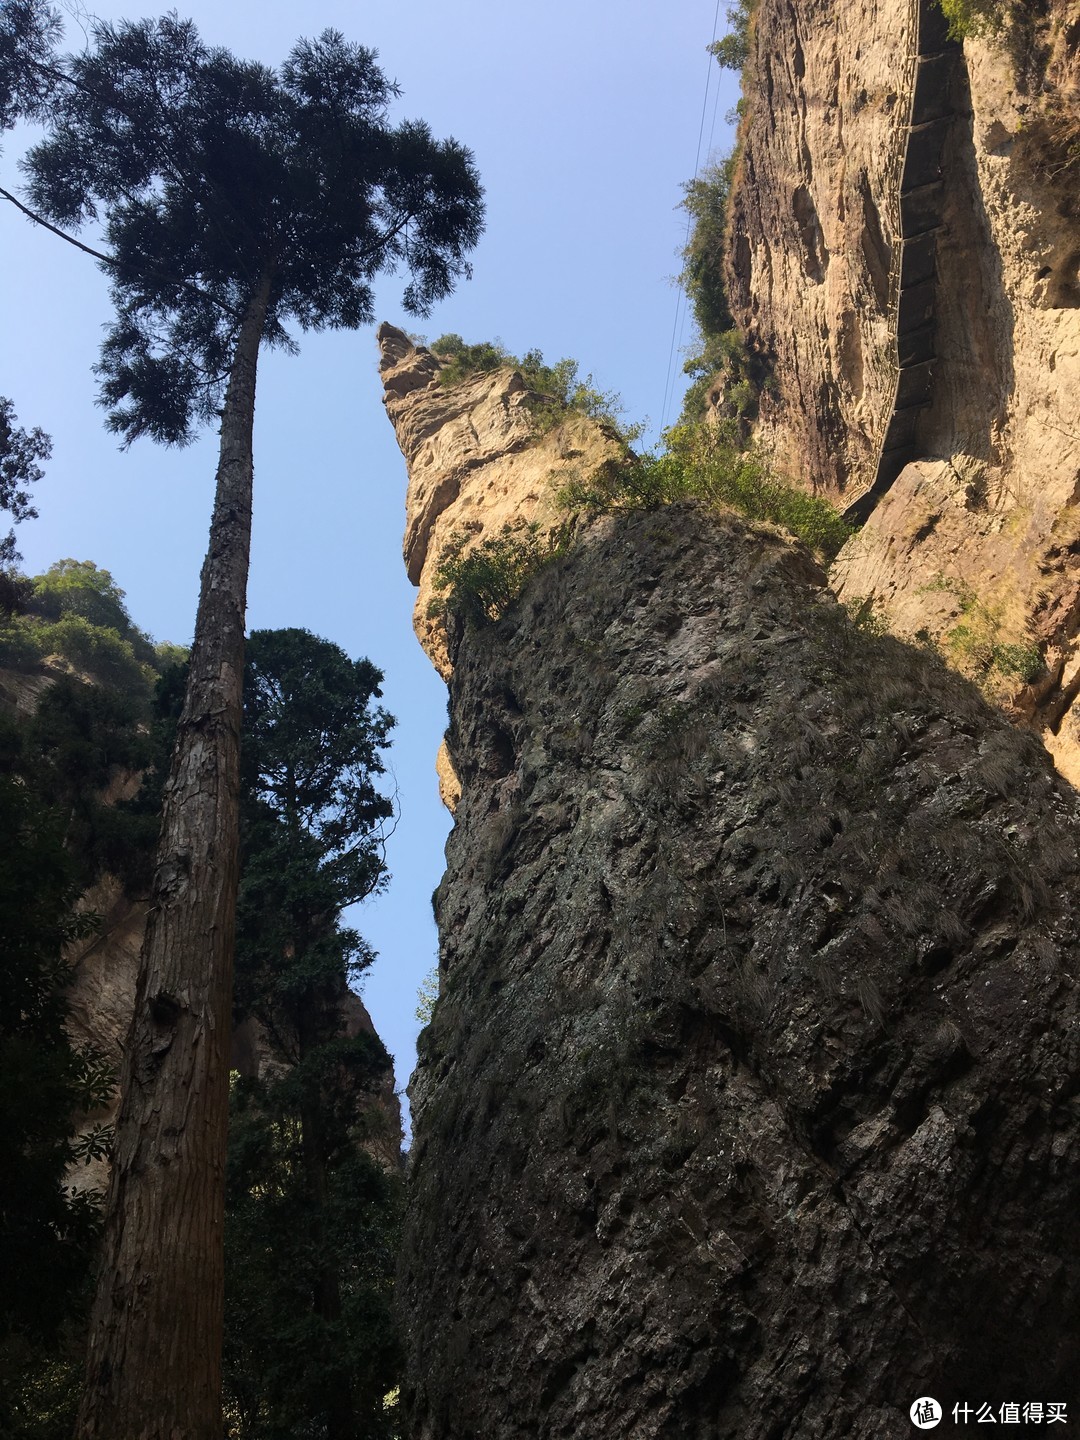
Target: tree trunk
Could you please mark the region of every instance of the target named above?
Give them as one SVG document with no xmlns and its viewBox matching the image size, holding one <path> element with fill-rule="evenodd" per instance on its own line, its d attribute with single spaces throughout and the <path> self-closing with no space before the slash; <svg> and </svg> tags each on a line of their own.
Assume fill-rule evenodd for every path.
<svg viewBox="0 0 1080 1440">
<path fill-rule="evenodd" d="M 234 931 L 238 869 L 239 754 L 246 594 L 251 531 L 252 439 L 257 361 L 271 283 L 266 275 L 246 311 L 236 344 L 222 419 L 215 505 L 204 566 L 186 696 L 166 790 L 149 921 L 143 944 L 133 1020 L 126 1047 L 99 1282 L 91 1319 L 88 1360 L 75 1440 L 222 1440 L 221 1365 L 223 1318 L 223 1224 Z"/>
<path fill-rule="evenodd" d="M 321 1119 L 321 1105 L 318 1097 L 306 1092 L 300 1102 L 302 1156 L 311 1210 L 312 1237 L 317 1258 L 312 1297 L 314 1313 L 330 1327 L 340 1323 L 342 1316 L 341 1290 L 338 1270 L 328 1251 L 326 1220 L 329 1192 L 326 1137 Z M 346 1365 L 326 1370 L 322 1410 L 326 1425 L 326 1440 L 355 1440 L 356 1427 L 350 1375 Z M 337 1024 L 326 1024 L 331 1003 L 325 984 L 313 984 L 301 1001 L 297 1024 L 299 1058 L 301 1062 L 336 1032 Z"/>
</svg>

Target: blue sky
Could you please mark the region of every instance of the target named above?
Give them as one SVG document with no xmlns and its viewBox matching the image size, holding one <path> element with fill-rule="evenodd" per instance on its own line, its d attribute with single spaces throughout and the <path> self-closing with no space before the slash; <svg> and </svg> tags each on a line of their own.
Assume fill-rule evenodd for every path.
<svg viewBox="0 0 1080 1440">
<path fill-rule="evenodd" d="M 684 384 L 680 374 L 663 417 L 672 341 L 691 342 L 691 324 L 677 321 L 676 274 L 687 222 L 678 202 L 697 160 L 731 145 L 725 115 L 737 98 L 733 76 L 721 74 L 705 50 L 725 12 L 714 0 L 550 0 L 532 7 L 492 0 L 366 5 L 334 0 L 303 7 L 252 0 L 120 6 L 100 0 L 95 12 L 104 19 L 139 18 L 173 9 L 195 21 L 206 40 L 268 63 L 279 64 L 298 37 L 333 27 L 378 52 L 383 69 L 404 90 L 393 114 L 425 118 L 438 136 L 452 135 L 473 149 L 486 191 L 488 229 L 473 257 L 474 278 L 422 322 L 403 315 L 400 276 L 380 283 L 378 317 L 431 337 L 455 330 L 470 340 L 498 337 L 516 354 L 538 346 L 549 360 L 573 355 L 603 388 L 621 392 L 629 419 L 671 422 Z M 400 562 L 406 472 L 382 407 L 373 329 L 303 337 L 298 359 L 267 353 L 260 364 L 255 439 L 255 513 L 248 627 L 304 626 L 371 660 L 385 671 L 384 702 L 399 721 L 390 755 L 402 813 L 389 849 L 392 886 L 351 919 L 381 954 L 362 991 L 404 1086 L 414 1059 L 416 988 L 436 959 L 429 898 L 440 878 L 449 819 L 438 802 L 433 762 L 446 719 L 446 691 L 411 634 L 412 591 Z M 189 641 L 210 512 L 217 440 L 211 431 L 183 452 L 142 441 L 124 454 L 103 428 L 91 369 L 110 310 L 105 282 L 91 260 L 26 222 L 7 205 L 0 212 L 0 393 L 11 398 L 22 425 L 40 425 L 54 437 L 54 457 L 36 495 L 41 519 L 20 526 L 18 542 L 30 574 L 67 555 L 110 569 L 136 621 L 158 639 Z M 13 135 L 0 159 L 0 184 L 15 189 L 21 135 Z"/>
</svg>

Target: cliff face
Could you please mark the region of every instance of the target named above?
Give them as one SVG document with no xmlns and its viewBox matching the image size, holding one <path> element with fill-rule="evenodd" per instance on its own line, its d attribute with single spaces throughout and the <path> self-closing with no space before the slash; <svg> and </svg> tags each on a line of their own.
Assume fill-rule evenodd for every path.
<svg viewBox="0 0 1080 1440">
<path fill-rule="evenodd" d="M 420 1440 L 474 1437 L 875 1437 L 900 1431 L 914 1396 L 999 1399 L 1066 1392 L 1080 1364 L 1077 1134 L 1080 1001 L 1076 986 L 1080 808 L 1033 737 L 1013 729 L 934 655 L 854 628 L 801 547 L 689 506 L 598 522 L 575 551 L 538 573 L 499 623 L 465 631 L 455 649 L 448 745 L 462 791 L 437 898 L 442 991 L 412 1085 L 415 1139 L 401 1289 L 408 1341 L 410 1434 Z"/>
<path fill-rule="evenodd" d="M 1078 41 L 1080 8 L 1073 0 L 1038 0 L 1003 36 L 949 43 L 934 0 L 831 6 L 759 0 L 741 173 L 733 201 L 729 284 L 737 319 L 760 350 L 774 358 L 774 394 L 764 396 L 759 439 L 797 480 L 831 491 L 864 527 L 838 559 L 833 579 L 845 598 L 872 597 L 897 633 L 940 640 L 963 668 L 989 679 L 996 696 L 1042 735 L 1066 775 L 1080 780 L 1080 737 L 1074 705 L 1080 689 L 1080 262 Z M 1035 645 L 1045 657 L 1045 670 L 992 662 Z"/>
<path fill-rule="evenodd" d="M 548 530 L 559 521 L 554 502 L 557 476 L 572 470 L 584 479 L 624 450 L 607 430 L 583 416 L 568 411 L 560 423 L 539 432 L 528 404 L 533 398 L 520 374 L 509 368 L 474 375 L 449 389 L 438 382 L 443 363 L 423 346 L 415 346 L 404 332 L 384 323 L 378 331 L 384 403 L 408 468 L 404 554 L 407 573 L 418 590 L 413 626 L 420 642 L 444 679 L 452 673 L 443 619 L 430 613 L 437 596 L 436 576 L 451 537 L 464 536 L 468 547 L 498 534 L 506 524 L 534 522 Z"/>
</svg>

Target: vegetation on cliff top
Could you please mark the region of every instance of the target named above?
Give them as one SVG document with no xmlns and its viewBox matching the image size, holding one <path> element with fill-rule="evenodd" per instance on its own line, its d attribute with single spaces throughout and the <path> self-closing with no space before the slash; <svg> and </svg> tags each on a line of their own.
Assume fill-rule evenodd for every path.
<svg viewBox="0 0 1080 1440">
<path fill-rule="evenodd" d="M 613 427 L 625 440 L 630 432 L 619 421 L 623 411 L 621 399 L 615 392 L 600 390 L 592 374 L 580 377 L 578 361 L 566 357 L 551 365 L 546 364 L 541 350 L 533 349 L 518 358 L 496 340 L 468 344 L 457 333 L 449 333 L 436 340 L 430 348 L 444 363 L 439 373 L 439 382 L 447 388 L 458 384 L 472 375 L 510 368 L 517 370 L 533 394 L 530 408 L 541 430 L 558 423 L 566 410 L 575 411 Z"/>
<path fill-rule="evenodd" d="M 653 508 L 681 500 L 696 500 L 713 509 L 732 511 L 753 522 L 776 524 L 800 539 L 825 560 L 831 559 L 852 531 L 830 503 L 776 477 L 761 460 L 742 445 L 736 421 L 730 420 L 677 425 L 665 432 L 666 448 L 661 453 L 629 454 L 623 463 L 611 463 L 588 482 L 572 475 L 559 493 L 563 508 L 592 515 L 627 509 Z"/>
<path fill-rule="evenodd" d="M 622 460 L 612 460 L 586 478 L 569 468 L 552 476 L 560 484 L 555 498 L 563 519 L 546 529 L 537 522 L 516 521 L 475 544 L 469 532 L 457 530 L 447 541 L 432 584 L 439 595 L 429 606 L 429 615 L 453 614 L 474 625 L 499 619 L 535 573 L 573 548 L 580 520 L 617 512 L 656 508 L 691 499 L 717 511 L 734 511 L 750 521 L 776 524 L 803 541 L 824 560 L 832 559 L 852 530 L 829 502 L 777 478 L 741 441 L 735 420 L 681 424 L 665 431 L 663 451 L 638 454 L 628 449 Z"/>
<path fill-rule="evenodd" d="M 689 302 L 699 339 L 684 363 L 684 372 L 693 378 L 684 398 L 681 419 L 683 423 L 699 420 L 709 409 L 722 417 L 738 420 L 745 434 L 757 413 L 759 398 L 771 379 L 769 360 L 749 347 L 737 327 L 727 300 L 725 272 L 730 244 L 729 201 L 740 167 L 741 139 L 728 156 L 710 163 L 684 187 L 683 205 L 690 222 L 679 280 Z M 738 0 L 726 10 L 730 31 L 707 48 L 722 68 L 746 75 L 753 61 L 755 0 Z M 745 97 L 736 106 L 740 120 L 746 116 Z"/>
<path fill-rule="evenodd" d="M 124 691 L 127 695 L 147 701 L 159 673 L 186 653 L 179 647 L 168 643 L 157 644 L 133 623 L 125 605 L 125 594 L 108 571 L 90 562 L 68 558 L 56 562 L 43 574 L 28 578 L 11 571 L 5 572 L 9 611 L 0 617 L 0 666 L 32 671 L 54 656 L 77 674 Z"/>
<path fill-rule="evenodd" d="M 941 9 L 949 23 L 949 35 L 955 39 L 962 39 L 969 35 L 999 30 L 1005 23 L 1011 6 L 1004 0 L 938 0 Z"/>
<path fill-rule="evenodd" d="M 711 44 L 708 49 L 722 68 L 741 73 L 750 58 L 752 42 L 752 23 L 757 0 L 738 0 L 727 7 L 726 16 L 731 29 L 722 37 Z"/>
</svg>

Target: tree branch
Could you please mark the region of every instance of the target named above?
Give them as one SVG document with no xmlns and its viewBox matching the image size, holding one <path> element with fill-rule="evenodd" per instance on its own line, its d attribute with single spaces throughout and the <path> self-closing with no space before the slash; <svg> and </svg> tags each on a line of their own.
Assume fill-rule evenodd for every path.
<svg viewBox="0 0 1080 1440">
<path fill-rule="evenodd" d="M 34 223 L 38 224 L 76 248 L 86 253 L 111 267 L 117 267 L 118 263 L 115 259 L 98 251 L 78 240 L 52 224 L 26 206 L 15 196 L 0 186 L 0 196 L 11 203 Z"/>
<path fill-rule="evenodd" d="M 0 198 L 6 199 L 34 223 L 39 225 L 81 251 L 100 261 L 113 270 L 120 270 L 120 263 L 113 257 L 105 254 L 85 244 L 49 222 L 28 207 L 4 188 L 0 186 Z M 234 308 L 198 286 L 186 281 L 177 281 L 165 271 L 151 269 L 149 273 L 154 274 L 173 283 L 179 283 L 181 287 L 202 299 L 208 300 L 234 319 L 238 318 L 238 313 Z"/>
</svg>

